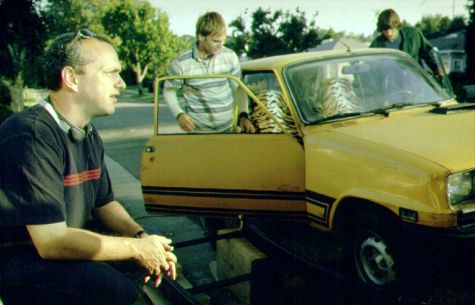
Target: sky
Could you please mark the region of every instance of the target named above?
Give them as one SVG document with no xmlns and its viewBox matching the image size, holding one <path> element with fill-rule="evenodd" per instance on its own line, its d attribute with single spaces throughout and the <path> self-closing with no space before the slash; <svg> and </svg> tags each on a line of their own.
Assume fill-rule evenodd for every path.
<svg viewBox="0 0 475 305">
<path fill-rule="evenodd" d="M 171 31 L 181 36 L 186 34 L 194 36 L 195 24 L 199 16 L 209 11 L 217 11 L 223 16 L 227 24 L 241 15 L 248 18 L 247 24 L 249 28 L 251 14 L 259 7 L 273 11 L 280 9 L 294 13 L 297 7 L 304 11 L 308 19 L 317 13 L 316 22 L 317 26 L 322 29 L 333 28 L 336 32 L 344 31 L 348 33 L 370 35 L 375 31 L 378 13 L 385 9 L 392 8 L 397 12 L 402 20 L 405 20 L 413 25 L 424 16 L 440 14 L 452 18 L 456 16 L 469 16 L 466 8 L 467 0 L 343 0 L 149 0 L 151 4 L 168 14 Z"/>
</svg>

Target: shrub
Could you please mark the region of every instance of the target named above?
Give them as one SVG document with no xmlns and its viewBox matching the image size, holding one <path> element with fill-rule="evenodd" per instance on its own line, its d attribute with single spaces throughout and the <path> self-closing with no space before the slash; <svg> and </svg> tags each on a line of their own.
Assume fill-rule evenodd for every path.
<svg viewBox="0 0 475 305">
<path fill-rule="evenodd" d="M 0 105 L 4 105 L 8 106 L 11 105 L 11 98 L 10 93 L 8 88 L 4 83 L 0 81 Z"/>
<path fill-rule="evenodd" d="M 0 81 L 0 124 L 13 113 L 13 112 L 10 107 L 11 103 L 11 98 L 10 93 L 8 88 L 4 83 Z"/>
<path fill-rule="evenodd" d="M 1 104 L 0 105 L 0 124 L 4 122 L 11 114 L 12 116 L 13 112 L 10 108 L 11 107 Z"/>
</svg>

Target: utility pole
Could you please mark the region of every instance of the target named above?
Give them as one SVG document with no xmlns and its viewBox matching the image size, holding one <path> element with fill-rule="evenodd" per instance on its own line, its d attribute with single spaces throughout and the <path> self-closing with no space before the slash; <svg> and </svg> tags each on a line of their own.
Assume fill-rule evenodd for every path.
<svg viewBox="0 0 475 305">
<path fill-rule="evenodd" d="M 452 21 L 454 19 L 455 9 L 455 0 L 452 0 Z"/>
</svg>

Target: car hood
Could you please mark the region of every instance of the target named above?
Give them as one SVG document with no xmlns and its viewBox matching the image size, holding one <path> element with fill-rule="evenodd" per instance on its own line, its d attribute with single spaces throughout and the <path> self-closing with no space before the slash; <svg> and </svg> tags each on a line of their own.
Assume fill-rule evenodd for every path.
<svg viewBox="0 0 475 305">
<path fill-rule="evenodd" d="M 397 149 L 419 156 L 445 167 L 453 172 L 475 167 L 475 110 L 451 114 L 441 114 L 421 111 L 401 110 L 381 119 L 345 125 L 332 129 L 334 132 L 362 139 Z"/>
</svg>

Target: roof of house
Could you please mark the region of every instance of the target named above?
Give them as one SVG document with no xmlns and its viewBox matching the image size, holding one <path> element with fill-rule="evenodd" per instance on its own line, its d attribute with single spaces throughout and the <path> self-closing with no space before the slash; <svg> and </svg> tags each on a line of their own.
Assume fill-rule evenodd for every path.
<svg viewBox="0 0 475 305">
<path fill-rule="evenodd" d="M 465 30 L 463 30 L 456 32 L 452 33 L 439 37 L 430 40 L 431 44 L 435 47 L 436 47 L 440 50 L 465 50 Z"/>
<path fill-rule="evenodd" d="M 339 38 L 337 39 L 329 39 L 322 41 L 322 43 L 317 46 L 313 48 L 308 49 L 308 51 L 316 51 L 337 50 L 346 50 L 348 47 L 352 49 L 365 48 L 367 48 L 369 44 L 350 38 Z"/>
</svg>

